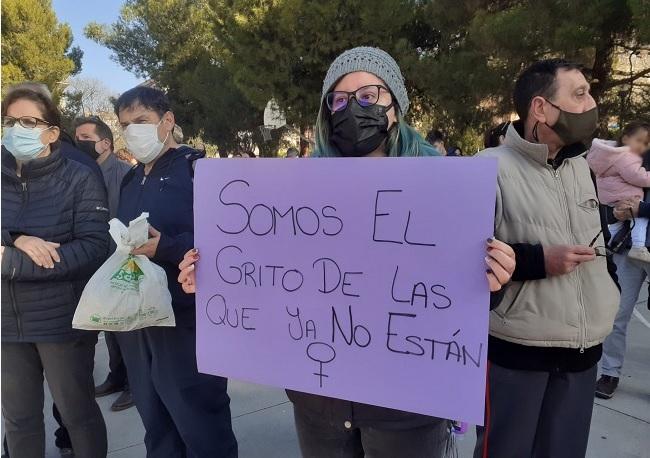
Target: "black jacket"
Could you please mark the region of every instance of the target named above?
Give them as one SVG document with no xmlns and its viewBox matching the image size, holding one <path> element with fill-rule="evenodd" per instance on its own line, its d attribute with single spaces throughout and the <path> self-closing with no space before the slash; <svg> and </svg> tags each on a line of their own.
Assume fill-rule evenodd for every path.
<svg viewBox="0 0 650 458">
<path fill-rule="evenodd" d="M 21 178 L 16 175 L 16 161 L 5 149 L 2 153 L 2 244 L 5 248 L 1 264 L 2 280 L 1 306 L 3 342 L 58 342 L 76 338 L 84 331 L 72 330 L 71 322 L 85 284 L 107 257 L 109 244 L 108 225 L 108 212 L 104 187 L 87 167 L 63 157 L 57 147 L 48 157 L 33 160 L 23 164 Z M 28 256 L 14 246 L 14 241 L 21 235 L 35 236 L 62 245 L 57 250 L 61 259 L 53 269 L 39 268 Z"/>
<path fill-rule="evenodd" d="M 123 180 L 117 217 L 126 226 L 143 212 L 149 212 L 149 224 L 162 233 L 155 256 L 152 261 L 163 268 L 167 274 L 168 286 L 171 296 L 177 326 L 195 326 L 195 295 L 184 293 L 178 281 L 179 270 L 178 266 L 185 253 L 194 247 L 193 209 L 193 162 L 205 154 L 191 148 L 183 146 L 176 149 L 171 149 L 157 160 L 149 174 L 145 177 L 143 164 L 139 164 L 126 175 Z"/>
</svg>

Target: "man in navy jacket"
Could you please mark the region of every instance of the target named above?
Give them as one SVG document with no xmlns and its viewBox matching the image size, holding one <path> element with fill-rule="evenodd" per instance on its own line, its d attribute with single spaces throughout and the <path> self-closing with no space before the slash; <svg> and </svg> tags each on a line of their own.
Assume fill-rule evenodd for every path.
<svg viewBox="0 0 650 458">
<path fill-rule="evenodd" d="M 178 265 L 186 252 L 193 247 L 193 164 L 202 154 L 188 147 L 178 145 L 172 137 L 175 120 L 165 93 L 157 89 L 139 86 L 122 94 L 116 102 L 115 107 L 129 152 L 138 160 L 138 165 L 125 176 L 122 186 L 117 217 L 126 225 L 145 211 L 149 213 L 150 239 L 146 244 L 134 250 L 133 254 L 146 256 L 166 271 L 177 327 L 151 327 L 129 332 L 119 333 L 118 338 L 126 364 L 134 399 L 146 430 L 145 441 L 148 457 L 237 457 L 237 445 L 232 429 L 226 379 L 198 373 L 196 361 L 195 297 L 184 293 L 177 279 L 179 274 Z"/>
</svg>

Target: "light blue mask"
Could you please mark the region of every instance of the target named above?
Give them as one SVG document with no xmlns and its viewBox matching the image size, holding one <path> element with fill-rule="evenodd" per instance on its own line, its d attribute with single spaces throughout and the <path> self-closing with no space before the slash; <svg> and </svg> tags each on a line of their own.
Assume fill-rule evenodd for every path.
<svg viewBox="0 0 650 458">
<path fill-rule="evenodd" d="M 40 139 L 41 134 L 48 129 L 36 128 L 26 128 L 20 125 L 15 125 L 12 127 L 3 128 L 2 142 L 3 146 L 18 160 L 24 162 L 35 159 L 47 146 L 42 143 Z"/>
</svg>

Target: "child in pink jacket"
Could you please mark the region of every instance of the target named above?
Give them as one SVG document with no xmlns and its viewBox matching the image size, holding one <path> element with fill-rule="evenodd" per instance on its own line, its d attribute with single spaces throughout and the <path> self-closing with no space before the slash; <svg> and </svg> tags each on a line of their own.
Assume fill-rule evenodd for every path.
<svg viewBox="0 0 650 458">
<path fill-rule="evenodd" d="M 642 159 L 650 140 L 650 125 L 634 122 L 627 125 L 622 131 L 618 142 L 595 139 L 587 156 L 587 161 L 596 176 L 599 200 L 603 204 L 614 206 L 621 201 L 633 199 L 643 200 L 644 188 L 650 188 L 650 173 L 642 165 Z M 636 218 L 634 227 L 632 231 L 632 248 L 627 255 L 631 258 L 650 263 L 650 253 L 646 247 L 646 233 L 648 225 L 648 218 Z M 622 228 L 623 222 L 618 222 L 609 226 L 612 237 Z"/>
</svg>

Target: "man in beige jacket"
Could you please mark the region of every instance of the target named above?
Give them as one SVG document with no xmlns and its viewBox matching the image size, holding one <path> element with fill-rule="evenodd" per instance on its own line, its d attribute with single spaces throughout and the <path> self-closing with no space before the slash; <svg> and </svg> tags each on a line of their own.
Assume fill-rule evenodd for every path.
<svg viewBox="0 0 650 458">
<path fill-rule="evenodd" d="M 483 151 L 478 155 L 499 158 L 499 167 L 495 226 L 495 237 L 508 243 L 515 249 L 517 264 L 513 279 L 500 305 L 490 312 L 488 391 L 485 428 L 479 428 L 475 457 L 516 458 L 537 457 L 578 458 L 586 455 L 598 362 L 602 352 L 602 342 L 611 331 L 619 300 L 614 266 L 603 248 L 608 231 L 600 212 L 595 186 L 583 153 L 586 149 L 581 143 L 596 131 L 598 116 L 596 104 L 589 92 L 590 88 L 578 65 L 558 59 L 539 61 L 523 71 L 515 84 L 514 103 L 520 119 L 509 127 L 503 145 Z"/>
</svg>

